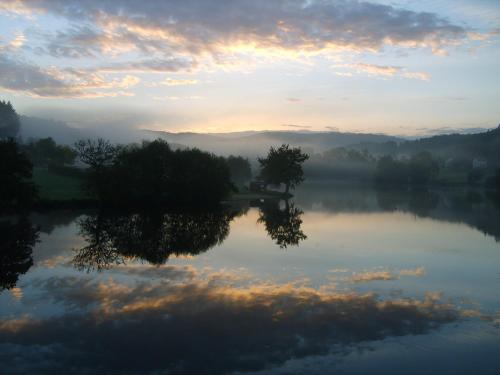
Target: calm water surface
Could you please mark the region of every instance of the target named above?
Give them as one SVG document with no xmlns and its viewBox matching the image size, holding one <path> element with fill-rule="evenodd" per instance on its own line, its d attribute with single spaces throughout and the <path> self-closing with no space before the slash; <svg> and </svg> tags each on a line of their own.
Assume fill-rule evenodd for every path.
<svg viewBox="0 0 500 375">
<path fill-rule="evenodd" d="M 0 374 L 171 374 L 218 374 L 441 373 L 499 374 L 500 370 L 500 208 L 497 197 L 482 191 L 380 191 L 312 185 L 300 189 L 291 202 L 244 202 L 224 211 L 210 212 L 128 214 L 60 211 L 1 219 Z"/>
</svg>

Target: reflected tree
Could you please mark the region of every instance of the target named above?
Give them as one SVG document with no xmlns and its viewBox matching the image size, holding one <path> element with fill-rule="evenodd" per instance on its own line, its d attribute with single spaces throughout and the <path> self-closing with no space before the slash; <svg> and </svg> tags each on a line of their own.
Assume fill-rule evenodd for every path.
<svg viewBox="0 0 500 375">
<path fill-rule="evenodd" d="M 410 190 L 409 195 L 408 206 L 408 210 L 416 215 L 420 217 L 426 217 L 430 216 L 430 212 L 436 208 L 439 202 L 439 197 L 437 194 L 426 189 L 417 189 L 415 190 Z"/>
<path fill-rule="evenodd" d="M 15 221 L 5 219 L 0 221 L 0 290 L 6 289 L 10 289 L 16 286 L 19 276 L 26 273 L 33 264 L 32 250 L 38 239 L 38 231 L 25 216 Z"/>
<path fill-rule="evenodd" d="M 160 265 L 165 263 L 171 255 L 197 255 L 223 242 L 229 233 L 230 223 L 237 213 L 230 211 L 219 210 L 207 212 L 190 213 L 164 212 L 154 212 L 119 215 L 107 215 L 102 213 L 87 217 L 80 221 L 80 232 L 88 244 L 77 251 L 72 263 L 81 270 L 105 269 L 132 259 L 138 259 L 146 261 L 151 264 Z"/>
<path fill-rule="evenodd" d="M 424 188 L 420 189 L 377 189 L 377 202 L 379 207 L 384 211 L 395 211 L 399 210 L 403 211 L 410 212 L 419 217 L 429 217 L 432 211 L 436 209 L 439 203 L 439 195 L 436 193 Z"/>
<path fill-rule="evenodd" d="M 115 223 L 112 217 L 98 213 L 87 217 L 79 221 L 80 234 L 88 244 L 80 249 L 76 249 L 76 254 L 72 261 L 75 267 L 80 270 L 101 270 L 110 268 L 114 265 L 119 264 L 124 262 L 123 257 L 114 246 L 112 235 Z"/>
<path fill-rule="evenodd" d="M 270 237 L 282 248 L 286 248 L 289 246 L 298 246 L 299 243 L 307 237 L 301 229 L 302 220 L 301 218 L 303 211 L 296 207 L 286 199 L 284 209 L 280 208 L 279 201 L 266 202 L 263 206 L 260 207 L 260 216 L 258 220 L 259 223 L 263 223 Z"/>
</svg>

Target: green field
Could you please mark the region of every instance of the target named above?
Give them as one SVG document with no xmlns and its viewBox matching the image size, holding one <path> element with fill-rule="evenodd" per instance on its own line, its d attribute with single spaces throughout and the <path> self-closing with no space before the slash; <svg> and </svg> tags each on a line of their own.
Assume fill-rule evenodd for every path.
<svg viewBox="0 0 500 375">
<path fill-rule="evenodd" d="M 60 201 L 76 199 L 84 199 L 89 198 L 82 186 L 83 184 L 83 178 L 63 176 L 49 172 L 45 169 L 38 168 L 34 168 L 33 173 L 33 179 L 38 188 L 40 199 L 45 200 L 56 200 Z"/>
<path fill-rule="evenodd" d="M 457 185 L 466 184 L 468 180 L 467 179 L 468 174 L 467 171 L 458 171 L 446 169 L 442 169 L 444 170 L 441 170 L 437 179 L 437 182 L 441 184 L 450 185 Z"/>
</svg>

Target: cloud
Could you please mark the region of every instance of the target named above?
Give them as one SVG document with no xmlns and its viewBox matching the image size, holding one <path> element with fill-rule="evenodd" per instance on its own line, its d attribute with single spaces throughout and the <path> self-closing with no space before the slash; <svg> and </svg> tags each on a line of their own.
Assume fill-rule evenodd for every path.
<svg viewBox="0 0 500 375">
<path fill-rule="evenodd" d="M 14 39 L 9 42 L 9 47 L 16 49 L 22 47 L 26 41 L 26 36 L 25 38 L 24 34 L 18 34 Z"/>
<path fill-rule="evenodd" d="M 427 47 L 437 54 L 449 44 L 455 44 L 467 38 L 467 29 L 433 13 L 413 11 L 387 5 L 349 0 L 328 1 L 316 0 L 235 0 L 137 1 L 117 0 L 104 3 L 97 0 L 80 1 L 76 0 L 4 0 L 2 7 L 5 11 L 36 14 L 49 13 L 66 19 L 80 25 L 51 36 L 43 50 L 54 56 L 77 57 L 101 54 L 118 54 L 132 51 L 162 55 L 168 54 L 197 56 L 208 55 L 216 62 L 225 60 L 224 56 L 258 55 L 278 51 L 284 56 L 295 58 L 299 55 L 349 50 L 356 51 L 377 51 L 386 46 L 397 46 L 405 48 Z"/>
<path fill-rule="evenodd" d="M 389 76 L 393 76 L 402 70 L 402 67 L 396 66 L 384 66 L 362 63 L 357 63 L 354 67 L 357 71 L 373 75 Z"/>
<path fill-rule="evenodd" d="M 166 373 L 195 374 L 226 373 L 268 370 L 292 359 L 296 360 L 329 353 L 335 360 L 367 343 L 395 336 L 424 334 L 461 319 L 460 311 L 437 295 L 430 294 L 421 299 L 379 299 L 374 294 L 354 293 L 345 294 L 307 287 L 301 282 L 278 284 L 268 281 L 235 286 L 235 274 L 224 270 L 208 273 L 202 273 L 183 268 L 179 271 L 174 266 L 164 267 L 159 280 L 146 282 L 142 280 L 136 284 L 122 284 L 112 280 L 96 281 L 86 277 L 53 277 L 37 283 L 38 297 L 65 307 L 65 313 L 56 316 L 9 318 L 0 319 L 0 368 L 6 373 L 19 372 L 50 373 L 59 368 L 76 368 L 82 373 L 156 373 L 159 368 Z M 34 348 L 44 353 L 41 357 L 31 355 Z"/>
<path fill-rule="evenodd" d="M 352 77 L 353 75 L 352 73 L 348 72 L 335 72 L 336 75 L 346 77 Z"/>
<path fill-rule="evenodd" d="M 90 98 L 124 96 L 130 96 L 134 94 L 122 90 L 124 90 L 136 85 L 140 80 L 136 76 L 127 75 L 120 79 L 107 79 L 102 75 L 85 70 L 67 69 L 55 69 L 57 68 L 46 69 L 18 60 L 0 54 L 0 86 L 6 90 L 14 92 L 20 92 L 34 97 L 55 98 Z M 111 89 L 115 91 L 101 91 L 101 90 Z"/>
<path fill-rule="evenodd" d="M 350 281 L 356 283 L 375 281 L 379 281 L 396 280 L 398 276 L 396 276 L 391 273 L 387 271 L 371 271 L 373 272 L 369 272 L 355 273 L 351 276 Z"/>
<path fill-rule="evenodd" d="M 343 277 L 331 276 L 330 279 L 334 281 L 342 281 L 350 283 L 363 283 L 375 281 L 387 281 L 398 280 L 402 276 L 406 276 L 421 277 L 425 275 L 425 271 L 424 267 L 417 267 L 414 269 L 402 269 L 398 271 L 381 270 L 377 270 L 360 272 L 352 272 L 351 276 Z M 336 273 L 341 272 L 338 270 L 332 270 L 329 272 Z M 342 272 L 345 273 L 349 271 L 344 269 Z"/>
<path fill-rule="evenodd" d="M 302 101 L 302 99 L 293 97 L 290 97 L 286 98 L 286 101 L 293 103 L 297 103 Z"/>
<path fill-rule="evenodd" d="M 430 76 L 428 73 L 418 72 L 404 72 L 400 75 L 403 77 L 407 78 L 420 80 L 424 81 L 428 81 L 430 80 Z"/>
<path fill-rule="evenodd" d="M 393 77 L 397 76 L 406 78 L 426 81 L 430 80 L 430 75 L 426 73 L 422 72 L 413 72 L 409 71 L 404 67 L 400 66 L 384 65 L 380 65 L 364 63 L 357 63 L 353 64 L 338 64 L 331 66 L 334 68 L 338 68 L 351 70 L 351 72 L 345 72 L 343 71 L 339 72 L 335 72 L 336 75 L 349 77 L 353 76 L 353 72 L 360 74 L 366 74 L 372 76 L 389 77 Z"/>
<path fill-rule="evenodd" d="M 154 73 L 177 72 L 181 71 L 185 72 L 189 72 L 196 68 L 198 64 L 195 60 L 188 58 L 181 58 L 169 57 L 167 58 L 159 58 L 135 61 L 123 62 L 101 66 L 95 69 L 101 72 L 125 72 L 148 73 Z"/>
<path fill-rule="evenodd" d="M 160 83 L 160 84 L 168 86 L 179 86 L 194 85 L 198 84 L 198 81 L 194 79 L 180 79 L 166 78 L 165 80 Z"/>
<path fill-rule="evenodd" d="M 425 271 L 424 267 L 418 267 L 414 269 L 403 269 L 399 271 L 399 275 L 402 276 L 413 276 L 420 277 L 425 275 Z"/>
</svg>

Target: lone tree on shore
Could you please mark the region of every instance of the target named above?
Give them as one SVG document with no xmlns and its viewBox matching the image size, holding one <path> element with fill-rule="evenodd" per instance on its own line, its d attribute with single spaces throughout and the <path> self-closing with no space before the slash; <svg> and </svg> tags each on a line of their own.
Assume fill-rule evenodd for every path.
<svg viewBox="0 0 500 375">
<path fill-rule="evenodd" d="M 271 147 L 271 148 L 266 158 L 260 158 L 258 159 L 261 169 L 260 176 L 266 184 L 284 184 L 286 189 L 284 192 L 289 193 L 290 188 L 294 188 L 304 180 L 302 165 L 309 157 L 309 156 L 301 151 L 300 147 L 292 148 L 287 144 L 284 144 L 278 148 Z"/>
</svg>

